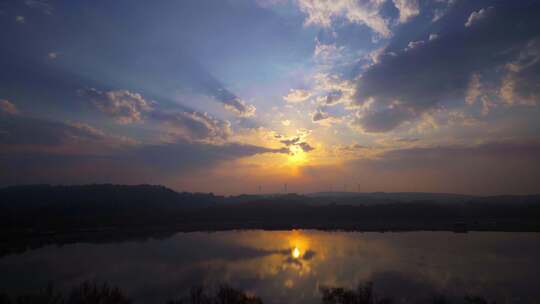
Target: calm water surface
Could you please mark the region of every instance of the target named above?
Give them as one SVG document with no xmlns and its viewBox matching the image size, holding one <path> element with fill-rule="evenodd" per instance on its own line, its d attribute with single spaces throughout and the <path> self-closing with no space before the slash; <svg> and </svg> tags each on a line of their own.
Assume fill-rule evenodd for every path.
<svg viewBox="0 0 540 304">
<path fill-rule="evenodd" d="M 476 294 L 502 302 L 537 302 L 540 297 L 540 233 L 479 233 L 458 234 L 447 232 L 371 233 L 304 231 L 230 231 L 210 233 L 178 233 L 167 239 L 98 244 L 80 243 L 62 246 L 50 246 L 0 258 L 0 288 L 14 292 L 29 288 L 42 288 L 50 282 L 63 289 L 86 280 L 106 281 L 119 286 L 138 303 L 162 303 L 181 294 L 192 285 L 227 283 L 233 286 L 257 294 L 267 303 L 320 303 L 318 287 L 322 285 L 352 287 L 360 282 L 373 281 L 377 292 L 393 296 L 403 301 L 438 293 L 453 295 Z"/>
</svg>

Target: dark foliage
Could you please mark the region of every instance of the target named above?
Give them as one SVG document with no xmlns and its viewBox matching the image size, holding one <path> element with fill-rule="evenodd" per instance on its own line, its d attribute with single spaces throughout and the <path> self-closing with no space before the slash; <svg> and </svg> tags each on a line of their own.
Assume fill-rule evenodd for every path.
<svg viewBox="0 0 540 304">
<path fill-rule="evenodd" d="M 17 297 L 12 301 L 7 295 L 0 295 L 0 304 L 129 304 L 132 302 L 118 288 L 109 287 L 106 283 L 99 285 L 96 283 L 85 282 L 73 289 L 67 298 L 61 293 L 57 291 L 51 286 L 37 292 L 24 294 Z"/>
<path fill-rule="evenodd" d="M 121 290 L 115 287 L 111 287 L 107 284 L 101 284 L 85 282 L 78 286 L 74 287 L 68 297 L 57 291 L 51 286 L 37 292 L 21 295 L 12 300 L 8 295 L 0 293 L 0 304 L 131 304 L 132 302 Z M 262 300 L 255 296 L 249 295 L 242 291 L 226 285 L 222 285 L 214 290 L 201 286 L 193 287 L 185 297 L 168 301 L 167 304 L 263 304 Z M 372 283 L 361 284 L 354 290 L 338 287 L 320 287 L 321 304 L 391 304 L 396 302 L 391 298 L 377 295 L 374 291 Z M 453 302 L 442 296 L 436 296 L 425 304 L 489 304 L 484 298 L 473 296 L 465 296 L 462 301 Z"/>
<path fill-rule="evenodd" d="M 118 287 L 109 287 L 106 283 L 99 285 L 96 283 L 90 283 L 86 282 L 73 289 L 68 299 L 67 304 L 130 304 L 131 302 L 121 291 Z"/>
<path fill-rule="evenodd" d="M 392 304 L 397 302 L 392 298 L 377 295 L 374 291 L 372 282 L 369 282 L 365 284 L 361 284 L 354 290 L 338 287 L 321 287 L 320 291 L 322 299 L 321 300 L 322 304 Z M 417 303 L 436 304 L 489 304 L 489 302 L 482 297 L 474 296 L 466 296 L 460 301 L 452 301 L 441 295 L 436 295 L 430 300 L 423 302 L 419 302 Z"/>
<path fill-rule="evenodd" d="M 209 293 L 204 287 L 200 286 L 192 288 L 188 297 L 182 299 L 172 300 L 167 303 L 170 304 L 263 304 L 262 300 L 257 297 L 248 295 L 244 292 L 233 288 L 227 285 L 221 285 L 214 294 Z"/>
<path fill-rule="evenodd" d="M 0 293 L 0 304 L 131 304 L 132 302 L 118 287 L 110 287 L 107 283 L 101 284 L 85 282 L 80 285 L 74 287 L 68 297 L 57 291 L 51 286 L 37 292 L 24 294 L 12 299 L 5 294 Z M 192 288 L 188 297 L 167 302 L 169 304 L 263 304 L 262 300 L 257 297 L 248 295 L 244 292 L 233 288 L 227 285 L 221 285 L 214 294 L 202 287 L 196 287 Z"/>
<path fill-rule="evenodd" d="M 373 283 L 366 283 L 366 284 L 358 286 L 356 290 L 352 290 L 339 287 L 335 288 L 327 287 L 321 287 L 320 291 L 322 298 L 322 303 L 325 304 L 389 304 L 393 303 L 391 299 L 387 298 L 378 298 L 373 291 Z"/>
</svg>

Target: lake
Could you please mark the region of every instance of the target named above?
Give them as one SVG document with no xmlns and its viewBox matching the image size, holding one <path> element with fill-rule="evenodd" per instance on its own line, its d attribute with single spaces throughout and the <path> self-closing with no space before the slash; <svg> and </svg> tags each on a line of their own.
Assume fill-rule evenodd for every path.
<svg viewBox="0 0 540 304">
<path fill-rule="evenodd" d="M 137 303 L 161 303 L 185 293 L 191 286 L 205 284 L 212 286 L 225 282 L 232 286 L 260 296 L 265 303 L 320 303 L 319 286 L 355 287 L 359 283 L 373 281 L 377 293 L 393 296 L 399 301 L 405 302 L 438 294 L 461 296 L 468 294 L 479 295 L 499 303 L 531 303 L 540 297 L 540 233 L 473 232 L 464 234 L 445 232 L 407 232 L 393 233 L 329 232 L 306 230 L 282 231 L 253 231 L 200 232 L 178 233 L 165 238 L 94 243 L 90 242 L 77 242 L 61 246 L 50 245 L 16 254 L 9 254 L 0 258 L 0 288 L 14 294 L 26 289 L 42 288 L 52 282 L 58 289 L 67 289 L 83 281 L 105 281 L 118 286 Z"/>
</svg>

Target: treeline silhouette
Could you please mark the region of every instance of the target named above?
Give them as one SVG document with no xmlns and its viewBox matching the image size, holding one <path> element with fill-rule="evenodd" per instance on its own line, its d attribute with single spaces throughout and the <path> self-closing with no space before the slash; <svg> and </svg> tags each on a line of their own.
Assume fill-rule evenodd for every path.
<svg viewBox="0 0 540 304">
<path fill-rule="evenodd" d="M 73 288 L 67 295 L 55 290 L 50 284 L 47 288 L 37 291 L 11 297 L 5 293 L 0 293 L 0 304 L 131 304 L 135 302 L 117 287 L 112 287 L 106 283 L 100 284 L 93 282 L 85 282 Z M 257 296 L 251 295 L 223 283 L 216 289 L 212 289 L 201 286 L 193 287 L 186 296 L 176 299 L 169 300 L 165 304 L 263 304 L 263 300 Z M 371 282 L 364 284 L 359 284 L 356 289 L 350 289 L 338 287 L 320 287 L 321 304 L 387 304 L 398 303 L 393 298 L 375 293 Z M 414 303 L 449 304 L 453 303 L 474 304 L 488 304 L 488 301 L 481 297 L 475 296 L 466 296 L 458 300 L 451 300 L 443 295 L 434 295 L 432 298 Z"/>
<path fill-rule="evenodd" d="M 225 197 L 206 193 L 180 193 L 161 186 L 144 185 L 134 186 L 111 185 L 61 186 L 36 185 L 0 188 L 0 238 L 30 235 L 43 235 L 68 231 L 102 231 L 118 229 L 168 229 L 185 231 L 252 228 L 261 229 L 283 229 L 298 228 L 370 230 L 452 230 L 456 231 L 477 230 L 540 231 L 540 195 L 528 196 L 500 196 L 492 197 L 450 196 L 452 202 L 445 201 L 445 195 L 427 194 L 365 194 L 338 196 L 307 196 L 294 194 L 278 195 L 246 195 Z"/>
</svg>

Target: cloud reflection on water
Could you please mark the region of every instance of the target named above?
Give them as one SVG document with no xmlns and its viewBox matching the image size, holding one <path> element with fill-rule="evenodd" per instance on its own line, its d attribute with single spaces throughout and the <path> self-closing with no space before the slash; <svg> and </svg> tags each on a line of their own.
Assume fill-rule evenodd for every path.
<svg viewBox="0 0 540 304">
<path fill-rule="evenodd" d="M 302 231 L 232 231 L 211 233 L 179 233 L 168 239 L 104 244 L 91 244 L 79 243 L 60 247 L 50 246 L 16 255 L 0 258 L 0 286 L 9 290 L 43 287 L 51 280 L 62 289 L 85 280 L 103 280 L 119 286 L 139 302 L 163 301 L 178 296 L 192 285 L 227 283 L 258 295 L 267 303 L 319 303 L 318 286 L 335 286 L 354 287 L 358 282 L 375 281 L 375 289 L 405 300 L 413 296 L 427 296 L 437 292 L 460 295 L 470 293 L 503 299 L 514 296 L 540 298 L 540 292 L 534 285 L 539 262 L 536 257 L 540 255 L 540 235 L 532 233 L 480 233 L 456 234 L 444 232 L 374 233 Z"/>
</svg>

